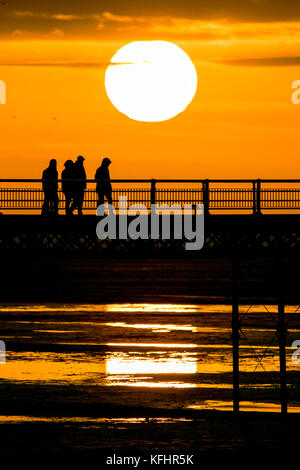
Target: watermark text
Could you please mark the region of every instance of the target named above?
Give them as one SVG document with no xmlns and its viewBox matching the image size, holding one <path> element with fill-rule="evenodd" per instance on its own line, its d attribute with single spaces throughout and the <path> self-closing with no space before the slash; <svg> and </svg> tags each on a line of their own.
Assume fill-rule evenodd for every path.
<svg viewBox="0 0 300 470">
<path fill-rule="evenodd" d="M 296 80 L 292 82 L 292 88 L 296 90 L 292 93 L 292 95 L 291 100 L 292 98 L 292 103 L 298 105 L 300 102 L 300 80 Z"/>
<path fill-rule="evenodd" d="M 102 217 L 96 228 L 97 237 L 102 240 L 109 239 L 130 239 L 134 240 L 141 239 L 163 239 L 186 240 L 185 247 L 186 250 L 201 250 L 204 244 L 204 206 L 200 204 L 193 205 L 185 203 L 182 207 L 178 204 L 174 204 L 170 206 L 166 204 L 151 204 L 150 212 L 144 204 L 133 204 L 127 208 L 127 199 L 124 195 L 119 198 L 119 204 L 118 221 L 115 209 L 112 205 L 106 204 L 99 205 L 97 209 L 97 215 Z"/>
<path fill-rule="evenodd" d="M 294 340 L 291 347 L 296 349 L 292 354 L 292 362 L 295 364 L 300 364 L 300 340 Z"/>
<path fill-rule="evenodd" d="M 0 80 L 0 104 L 6 104 L 6 85 L 4 81 Z"/>
</svg>

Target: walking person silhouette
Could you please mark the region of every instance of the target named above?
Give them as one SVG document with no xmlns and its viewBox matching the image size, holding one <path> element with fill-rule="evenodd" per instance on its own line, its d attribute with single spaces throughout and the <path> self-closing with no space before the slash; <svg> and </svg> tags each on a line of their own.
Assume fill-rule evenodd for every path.
<svg viewBox="0 0 300 470">
<path fill-rule="evenodd" d="M 74 198 L 70 210 L 72 214 L 76 207 L 78 211 L 78 215 L 83 215 L 82 211 L 82 207 L 84 199 L 84 194 L 86 187 L 86 174 L 83 163 L 85 159 L 83 156 L 78 156 L 76 161 L 73 166 L 72 173 L 74 178 L 82 181 L 74 181 Z"/>
<path fill-rule="evenodd" d="M 42 215 L 58 215 L 58 205 L 59 201 L 58 196 L 58 180 L 57 163 L 56 159 L 51 159 L 48 167 L 43 171 L 42 178 L 42 183 L 44 195 L 44 202 L 42 208 Z"/>
<path fill-rule="evenodd" d="M 95 179 L 97 182 L 96 191 L 98 195 L 98 201 L 97 206 L 104 204 L 104 197 L 106 197 L 109 204 L 112 204 L 112 185 L 111 187 L 109 168 L 111 161 L 109 158 L 103 158 L 101 165 L 97 170 L 95 175 Z"/>
<path fill-rule="evenodd" d="M 66 215 L 73 215 L 73 214 L 70 207 L 72 199 L 74 198 L 74 182 L 71 180 L 74 178 L 73 171 L 74 163 L 72 160 L 68 160 L 64 163 L 65 168 L 62 172 L 61 176 L 62 182 L 62 190 L 65 196 L 65 209 Z"/>
</svg>

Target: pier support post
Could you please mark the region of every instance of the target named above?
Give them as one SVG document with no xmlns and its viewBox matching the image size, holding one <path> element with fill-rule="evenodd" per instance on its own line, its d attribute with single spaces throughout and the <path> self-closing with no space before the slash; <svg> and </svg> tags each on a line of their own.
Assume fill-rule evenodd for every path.
<svg viewBox="0 0 300 470">
<path fill-rule="evenodd" d="M 239 256 L 238 251 L 237 242 L 235 239 L 233 243 L 232 264 L 232 343 L 233 365 L 233 411 L 235 415 L 239 413 L 240 398 L 239 375 L 239 331 L 240 327 L 239 314 L 238 289 L 239 263 Z"/>
<path fill-rule="evenodd" d="M 279 348 L 280 377 L 280 391 L 281 413 L 286 415 L 287 411 L 288 396 L 287 389 L 287 383 L 286 360 L 286 340 L 287 330 L 285 318 L 284 295 L 284 284 L 285 272 L 283 247 L 282 234 L 279 234 L 279 249 L 277 261 L 278 271 L 278 279 L 279 283 L 278 290 L 278 312 L 277 333 Z"/>
<path fill-rule="evenodd" d="M 279 344 L 279 349 L 280 371 L 280 393 L 281 409 L 281 413 L 286 414 L 287 412 L 287 385 L 286 362 L 286 329 L 285 316 L 284 305 L 281 301 L 278 305 L 278 319 L 277 332 Z"/>
</svg>

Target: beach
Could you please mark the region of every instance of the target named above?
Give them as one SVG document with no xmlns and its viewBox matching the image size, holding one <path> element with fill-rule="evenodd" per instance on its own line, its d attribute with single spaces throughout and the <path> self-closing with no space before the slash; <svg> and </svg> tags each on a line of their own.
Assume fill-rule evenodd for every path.
<svg viewBox="0 0 300 470">
<path fill-rule="evenodd" d="M 1 427 L 5 437 L 1 443 L 1 450 L 7 452 L 16 449 L 59 452 L 65 450 L 82 452 L 89 451 L 105 455 L 112 449 L 143 451 L 147 448 L 174 451 L 178 448 L 213 454 L 217 452 L 227 454 L 265 448 L 270 451 L 296 446 L 299 403 L 299 365 L 292 363 L 292 341 L 300 337 L 300 323 L 296 304 L 286 305 L 286 318 L 289 322 L 289 335 L 286 348 L 289 398 L 289 417 L 280 416 L 279 350 L 276 329 L 277 304 L 273 302 L 262 304 L 249 302 L 241 304 L 242 328 L 240 343 L 241 414 L 236 418 L 232 412 L 232 355 L 230 285 L 230 262 L 223 262 L 222 270 L 213 268 L 221 264 L 217 261 L 204 261 L 199 270 L 199 260 L 156 260 L 93 260 L 86 263 L 82 260 L 49 260 L 23 267 L 31 271 L 32 301 L 23 292 L 20 282 L 16 297 L 27 299 L 22 302 L 2 302 L 0 312 L 2 337 L 7 347 L 6 364 L 0 364 L 1 380 Z M 47 284 L 37 275 L 48 271 Z M 82 302 L 68 302 L 70 295 Z"/>
</svg>

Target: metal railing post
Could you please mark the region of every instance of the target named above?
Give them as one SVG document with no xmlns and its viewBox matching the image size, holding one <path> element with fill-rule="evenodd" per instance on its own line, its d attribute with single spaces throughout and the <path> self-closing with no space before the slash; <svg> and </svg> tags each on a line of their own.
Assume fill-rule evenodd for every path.
<svg viewBox="0 0 300 470">
<path fill-rule="evenodd" d="M 261 215 L 261 180 L 259 179 L 252 181 L 253 187 L 253 214 L 256 215 Z"/>
<path fill-rule="evenodd" d="M 259 179 L 257 179 L 256 184 L 256 194 L 257 192 L 256 199 L 256 214 L 259 215 L 261 214 L 261 180 Z"/>
<path fill-rule="evenodd" d="M 256 205 L 257 207 L 256 198 L 256 182 L 255 179 L 252 183 L 252 212 L 254 216 L 256 213 Z"/>
<path fill-rule="evenodd" d="M 203 191 L 203 200 L 204 210 L 204 214 L 209 214 L 209 181 L 207 178 L 205 181 L 204 179 L 202 183 Z"/>
<path fill-rule="evenodd" d="M 151 205 L 154 204 L 156 204 L 156 181 L 157 180 L 153 179 L 151 181 L 151 192 L 150 197 Z"/>
</svg>

